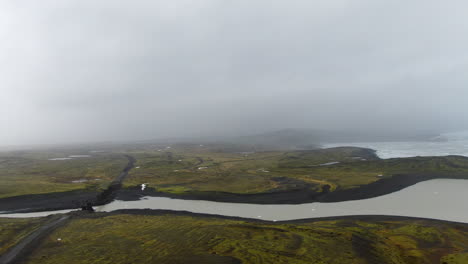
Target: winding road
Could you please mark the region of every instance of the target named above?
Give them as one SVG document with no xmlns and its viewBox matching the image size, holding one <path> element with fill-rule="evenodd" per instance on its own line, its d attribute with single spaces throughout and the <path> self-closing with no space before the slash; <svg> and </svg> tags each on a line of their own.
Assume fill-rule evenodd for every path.
<svg viewBox="0 0 468 264">
<path fill-rule="evenodd" d="M 33 250 L 40 240 L 47 236 L 51 232 L 65 223 L 71 216 L 69 215 L 64 215 L 60 217 L 50 221 L 40 227 L 34 231 L 14 246 L 8 250 L 5 254 L 0 257 L 0 264 L 9 264 L 18 262 L 22 257 L 26 256 L 29 251 Z"/>
</svg>

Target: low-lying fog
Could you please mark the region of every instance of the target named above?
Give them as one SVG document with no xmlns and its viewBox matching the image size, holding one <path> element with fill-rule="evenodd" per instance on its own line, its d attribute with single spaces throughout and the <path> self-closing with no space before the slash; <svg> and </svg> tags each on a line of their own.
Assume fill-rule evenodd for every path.
<svg viewBox="0 0 468 264">
<path fill-rule="evenodd" d="M 0 6 L 0 72 L 0 145 L 14 145 L 134 140 L 181 137 L 232 137 L 261 134 L 288 128 L 303 130 L 336 131 L 367 136 L 410 137 L 426 134 L 436 135 L 442 132 L 467 129 L 466 88 L 468 81 L 468 18 L 465 13 L 468 3 L 464 1 L 452 1 L 448 3 L 432 0 L 421 2 L 403 1 L 344 0 L 332 1 L 250 1 L 183 0 L 139 1 L 107 0 L 99 1 L 53 0 L 31 1 L 1 1 Z"/>
</svg>

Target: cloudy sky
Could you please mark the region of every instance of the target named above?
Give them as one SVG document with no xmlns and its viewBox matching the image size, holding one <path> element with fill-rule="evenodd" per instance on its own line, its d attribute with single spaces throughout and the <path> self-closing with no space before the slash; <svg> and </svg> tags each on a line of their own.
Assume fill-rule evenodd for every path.
<svg viewBox="0 0 468 264">
<path fill-rule="evenodd" d="M 193 135 L 251 133 L 286 128 L 310 128 L 352 130 L 436 131 L 468 129 L 468 21 L 466 1 L 400 0 L 322 0 L 315 1 L 235 0 L 166 0 L 154 1 L 82 0 L 26 1 L 5 0 L 0 2 L 0 145 L 139 139 Z"/>
</svg>

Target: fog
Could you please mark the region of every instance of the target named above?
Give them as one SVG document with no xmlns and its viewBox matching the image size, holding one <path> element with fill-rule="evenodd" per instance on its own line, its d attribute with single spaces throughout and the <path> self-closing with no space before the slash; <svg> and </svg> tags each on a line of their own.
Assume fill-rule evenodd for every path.
<svg viewBox="0 0 468 264">
<path fill-rule="evenodd" d="M 413 133 L 424 131 L 440 132 L 467 129 L 468 106 L 468 22 L 466 1 L 395 1 L 362 0 L 310 1 L 238 0 L 234 1 L 202 0 L 121 1 L 113 0 L 91 1 L 77 0 L 8 1 L 0 2 L 0 145 L 59 143 L 112 140 L 133 140 L 172 137 L 251 134 L 287 128 Z"/>
</svg>

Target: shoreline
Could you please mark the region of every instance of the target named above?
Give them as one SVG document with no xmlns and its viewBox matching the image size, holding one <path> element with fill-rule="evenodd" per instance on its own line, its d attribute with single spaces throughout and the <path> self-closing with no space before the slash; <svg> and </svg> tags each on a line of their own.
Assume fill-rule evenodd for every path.
<svg viewBox="0 0 468 264">
<path fill-rule="evenodd" d="M 391 177 L 378 180 L 369 184 L 350 189 L 338 189 L 332 192 L 325 190 L 321 192 L 317 192 L 306 189 L 301 189 L 266 193 L 250 194 L 241 194 L 222 192 L 195 192 L 179 194 L 159 192 L 153 188 L 147 188 L 143 191 L 138 187 L 123 188 L 117 192 L 116 199 L 124 201 L 136 201 L 145 196 L 156 197 L 162 197 L 186 200 L 198 200 L 218 202 L 258 204 L 300 204 L 317 202 L 324 203 L 340 202 L 373 198 L 395 192 L 416 184 L 420 182 L 436 179 L 468 179 L 468 175 L 451 175 L 429 174 L 398 174 Z"/>
<path fill-rule="evenodd" d="M 123 155 L 128 159 L 128 163 L 114 180 L 109 185 L 104 191 L 89 191 L 84 189 L 62 192 L 39 194 L 33 194 L 9 197 L 4 198 L 0 198 L 0 214 L 5 213 L 19 212 L 26 213 L 31 212 L 50 211 L 81 208 L 89 204 L 96 206 L 103 205 L 112 202 L 115 198 L 117 193 L 122 187 L 122 183 L 125 178 L 133 167 L 136 161 L 131 155 Z"/>
<path fill-rule="evenodd" d="M 325 217 L 307 218 L 291 220 L 275 221 L 270 221 L 261 219 L 229 216 L 213 214 L 197 213 L 186 211 L 167 210 L 159 209 L 123 209 L 110 212 L 101 212 L 77 214 L 81 217 L 92 218 L 98 218 L 125 214 L 130 215 L 134 215 L 157 216 L 170 214 L 180 216 L 187 216 L 205 218 L 213 218 L 242 221 L 252 223 L 275 224 L 299 224 L 326 221 L 336 221 L 340 220 L 361 221 L 375 222 L 380 221 L 426 221 L 435 223 L 459 225 L 468 228 L 468 223 L 428 218 L 386 215 L 359 215 L 339 216 Z"/>
<path fill-rule="evenodd" d="M 81 208 L 83 201 L 95 201 L 100 192 L 94 191 L 91 192 L 83 190 L 78 190 L 74 191 L 60 192 L 54 193 L 25 195 L 10 197 L 0 199 L 0 212 L 6 213 L 17 212 L 25 213 L 32 212 L 61 210 L 68 209 Z"/>
</svg>

